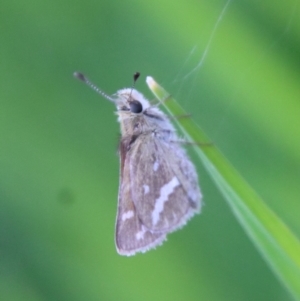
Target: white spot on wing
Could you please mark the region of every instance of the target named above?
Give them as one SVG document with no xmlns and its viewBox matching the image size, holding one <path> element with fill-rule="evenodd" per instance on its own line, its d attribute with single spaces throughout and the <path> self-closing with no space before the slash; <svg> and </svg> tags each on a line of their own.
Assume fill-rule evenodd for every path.
<svg viewBox="0 0 300 301">
<path fill-rule="evenodd" d="M 143 185 L 144 193 L 145 196 L 148 192 L 149 193 L 150 188 L 149 187 L 148 185 Z"/>
<path fill-rule="evenodd" d="M 146 232 L 146 228 L 142 225 L 142 227 L 141 231 L 137 232 L 136 235 L 136 239 L 139 240 L 143 239 Z"/>
<path fill-rule="evenodd" d="M 128 211 L 124 213 L 123 213 L 122 217 L 122 221 L 124 221 L 133 217 L 134 215 L 134 211 L 130 210 Z"/>
<path fill-rule="evenodd" d="M 173 177 L 171 181 L 160 188 L 160 195 L 158 199 L 156 199 L 156 201 L 154 209 L 152 213 L 152 219 L 153 225 L 156 225 L 157 224 L 159 220 L 160 214 L 163 210 L 165 201 L 168 201 L 169 196 L 173 193 L 175 188 L 180 184 L 177 178 L 178 177 Z"/>
<path fill-rule="evenodd" d="M 153 171 L 157 171 L 159 167 L 159 162 L 157 161 L 155 161 L 153 165 Z"/>
</svg>

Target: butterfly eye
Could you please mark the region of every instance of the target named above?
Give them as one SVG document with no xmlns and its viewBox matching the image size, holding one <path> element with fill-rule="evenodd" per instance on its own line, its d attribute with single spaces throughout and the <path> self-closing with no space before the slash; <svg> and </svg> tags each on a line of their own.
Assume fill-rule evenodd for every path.
<svg viewBox="0 0 300 301">
<path fill-rule="evenodd" d="M 141 113 L 143 109 L 142 105 L 139 101 L 135 100 L 134 100 L 129 103 L 130 109 L 131 112 L 134 113 Z"/>
</svg>

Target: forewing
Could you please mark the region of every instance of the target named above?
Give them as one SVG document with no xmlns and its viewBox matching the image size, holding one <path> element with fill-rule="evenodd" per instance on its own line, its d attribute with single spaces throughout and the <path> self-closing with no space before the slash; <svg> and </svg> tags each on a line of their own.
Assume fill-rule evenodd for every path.
<svg viewBox="0 0 300 301">
<path fill-rule="evenodd" d="M 128 146 L 130 142 L 126 142 L 126 139 L 121 141 L 120 150 L 121 167 L 119 192 L 118 207 L 116 226 L 116 238 L 115 236 L 117 250 L 119 254 L 128 256 L 133 255 L 137 252 L 144 252 L 162 243 L 166 236 L 164 233 L 158 232 L 153 232 L 146 228 L 141 221 L 137 213 L 135 205 L 131 197 L 136 193 L 132 190 L 132 182 L 133 180 L 130 175 L 130 156 L 128 156 Z"/>
<path fill-rule="evenodd" d="M 163 140 L 157 138 L 151 134 L 141 136 L 136 140 L 132 148 L 128 166 L 130 165 L 131 189 L 134 193 L 132 197 L 138 217 L 144 226 L 152 231 L 156 231 L 169 232 L 181 227 L 187 222 L 187 220 L 200 210 L 200 202 L 201 196 L 198 185 L 198 178 L 194 167 L 181 147 L 178 143 L 171 142 L 167 143 Z"/>
</svg>

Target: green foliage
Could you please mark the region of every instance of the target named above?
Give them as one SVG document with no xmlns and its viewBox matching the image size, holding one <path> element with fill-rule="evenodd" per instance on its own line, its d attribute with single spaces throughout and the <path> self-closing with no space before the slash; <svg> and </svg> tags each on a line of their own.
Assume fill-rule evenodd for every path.
<svg viewBox="0 0 300 301">
<path fill-rule="evenodd" d="M 181 130 L 190 140 L 194 142 L 197 153 L 222 194 L 227 201 L 237 219 L 270 266 L 274 271 L 278 277 L 292 293 L 296 299 L 300 299 L 300 245 L 299 241 L 280 219 L 268 208 L 254 191 L 227 161 L 212 143 L 209 143 L 205 135 L 197 125 L 191 120 L 187 118 L 177 118 L 177 122 Z M 187 114 L 169 94 L 150 77 L 148 77 L 147 82 L 151 90 L 157 98 L 161 100 L 168 111 L 173 116 L 183 116 Z"/>
</svg>

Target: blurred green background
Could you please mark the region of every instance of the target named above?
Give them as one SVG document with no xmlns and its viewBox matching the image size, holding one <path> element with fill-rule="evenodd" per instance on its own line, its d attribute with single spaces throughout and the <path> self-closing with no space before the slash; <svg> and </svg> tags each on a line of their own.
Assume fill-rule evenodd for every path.
<svg viewBox="0 0 300 301">
<path fill-rule="evenodd" d="M 74 71 L 82 71 L 109 94 L 132 84 L 132 74 L 139 70 L 142 75 L 136 86 L 149 98 L 153 98 L 144 81 L 146 75 L 151 75 L 170 92 L 193 117 L 241 174 L 296 235 L 300 237 L 300 184 L 300 1 L 225 1 L 221 0 L 83 1 L 28 1 L 2 0 L 0 6 L 0 86 L 0 300 L 175 300 L 292 300 L 243 231 L 197 158 L 191 153 L 198 170 L 205 204 L 201 215 L 196 217 L 182 230 L 170 235 L 168 241 L 156 250 L 129 258 L 118 256 L 114 244 L 114 231 L 118 186 L 118 152 L 119 126 L 113 113 L 115 107 L 72 77 Z"/>
</svg>

